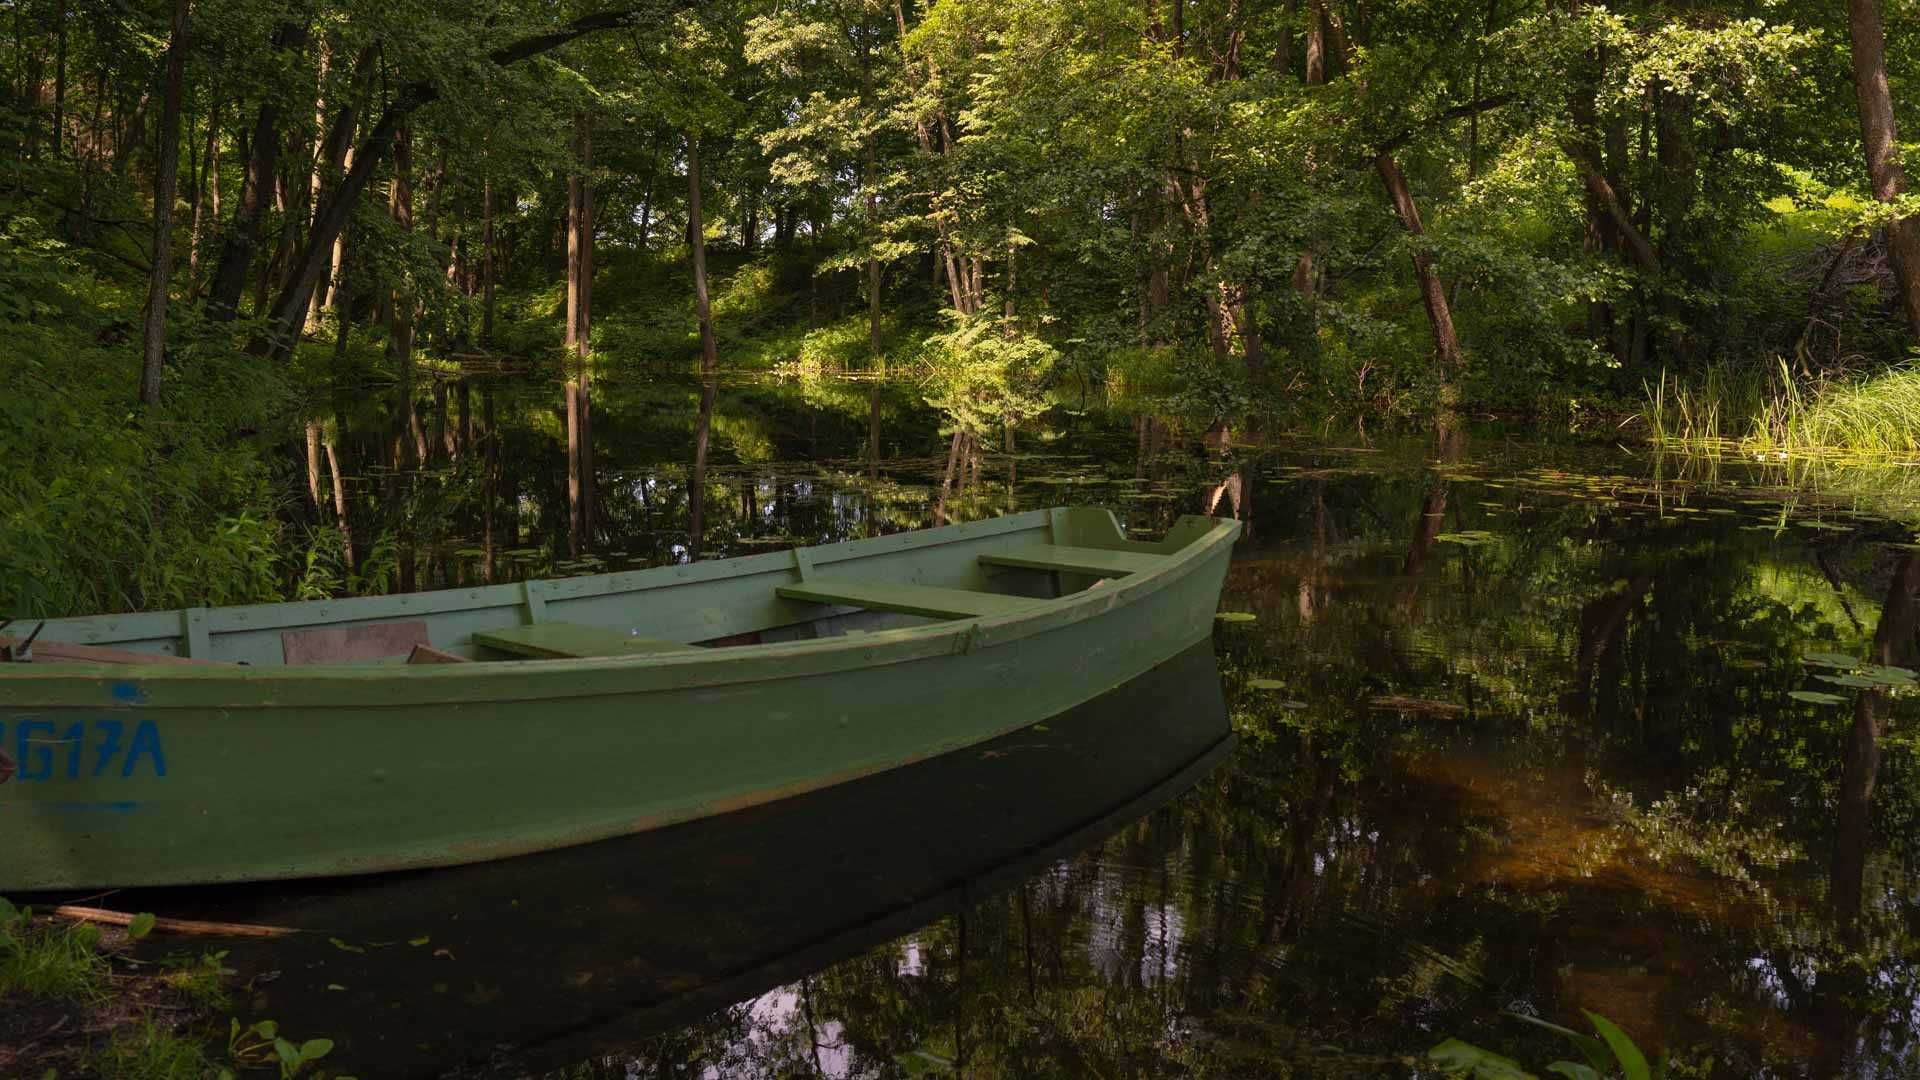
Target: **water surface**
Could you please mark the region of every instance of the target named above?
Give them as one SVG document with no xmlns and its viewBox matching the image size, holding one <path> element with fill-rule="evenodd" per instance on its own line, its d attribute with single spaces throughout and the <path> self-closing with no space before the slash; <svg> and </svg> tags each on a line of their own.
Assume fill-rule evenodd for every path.
<svg viewBox="0 0 1920 1080">
<path fill-rule="evenodd" d="M 1494 434 L 1396 444 L 1220 446 L 1157 424 L 1072 417 L 955 467 L 965 490 L 943 492 L 949 450 L 935 417 L 908 397 L 856 384 L 723 385 L 710 418 L 711 459 L 691 462 L 697 386 L 603 382 L 596 388 L 590 514 L 576 529 L 558 389 L 496 380 L 425 416 L 428 466 L 410 461 L 404 424 L 346 417 L 343 440 L 360 555 L 390 559 L 409 588 L 754 553 L 1062 503 L 1105 504 L 1142 536 L 1196 511 L 1244 519 L 1213 648 L 1083 711 L 917 775 L 559 856 L 305 892 L 239 891 L 193 902 L 334 932 L 245 954 L 263 1015 L 340 1040 L 339 1065 L 369 1075 L 752 1076 L 1414 1075 L 1427 1048 L 1453 1034 L 1543 1066 L 1567 1048 L 1502 1014 L 1509 1009 L 1571 1023 L 1593 1009 L 1701 1076 L 1897 1076 L 1920 1071 L 1919 909 L 1912 692 L 1833 684 L 1843 669 L 1804 656 L 1912 650 L 1914 611 L 1889 584 L 1914 568 L 1913 506 L 1887 483 L 1836 481 L 1821 496 L 1771 463 L 1684 464 L 1613 449 L 1510 442 Z M 1238 741 L 1216 764 L 1206 753 L 1229 724 Z"/>
</svg>

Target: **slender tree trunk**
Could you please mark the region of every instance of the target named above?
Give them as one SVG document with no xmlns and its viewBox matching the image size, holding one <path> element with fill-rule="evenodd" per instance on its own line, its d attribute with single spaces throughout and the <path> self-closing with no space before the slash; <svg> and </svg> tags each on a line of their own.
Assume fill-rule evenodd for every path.
<svg viewBox="0 0 1920 1080">
<path fill-rule="evenodd" d="M 316 90 L 314 101 L 314 140 L 311 171 L 307 194 L 307 226 L 310 230 L 314 218 L 317 214 L 323 185 L 326 160 L 326 84 L 329 68 L 330 52 L 323 37 L 318 50 Z M 308 309 L 306 329 L 309 334 L 317 334 L 320 330 L 320 321 L 325 299 L 324 290 L 316 289 Z M 290 246 L 287 254 L 290 260 L 293 253 Z"/>
<path fill-rule="evenodd" d="M 489 178 L 483 186 L 483 250 L 481 271 L 483 300 L 480 345 L 483 350 L 491 350 L 495 314 L 495 243 L 494 190 L 492 182 Z"/>
<path fill-rule="evenodd" d="M 717 345 L 713 327 L 705 258 L 704 225 L 702 214 L 699 148 L 698 138 L 689 136 L 687 145 L 689 225 L 692 265 L 702 354 L 701 371 L 703 376 L 710 376 L 717 371 Z"/>
<path fill-rule="evenodd" d="M 1459 345 L 1445 291 L 1426 251 L 1416 248 L 1411 260 L 1429 320 L 1435 347 L 1435 354 L 1442 383 L 1441 406 L 1443 413 L 1451 413 L 1459 403 L 1459 386 L 1464 370 L 1464 358 Z M 1375 164 L 1404 227 L 1416 239 L 1424 236 L 1424 230 L 1404 176 L 1389 153 L 1376 156 Z"/>
<path fill-rule="evenodd" d="M 310 420 L 305 423 L 305 458 L 308 494 L 317 521 L 323 511 L 320 489 L 321 426 L 318 421 Z"/>
<path fill-rule="evenodd" d="M 342 536 L 344 558 L 349 569 L 356 564 L 348 514 L 348 504 L 337 453 L 334 435 L 326 434 L 324 444 L 331 480 L 333 501 L 336 517 L 336 524 Z"/>
<path fill-rule="evenodd" d="M 390 299 L 389 347 L 403 374 L 403 383 L 411 388 L 413 371 L 414 320 L 412 286 L 403 280 L 391 284 Z M 401 233 L 412 233 L 414 222 L 414 198 L 410 128 L 402 127 L 393 145 L 394 166 L 389 195 L 389 213 Z"/>
<path fill-rule="evenodd" d="M 717 378 L 709 373 L 702 375 L 700 396 L 696 423 L 694 457 L 688 489 L 689 525 L 689 561 L 697 561 L 702 557 L 705 522 L 704 513 L 706 498 L 705 486 L 712 417 L 717 395 Z"/>
<path fill-rule="evenodd" d="M 57 159 L 64 155 L 66 82 L 68 39 L 67 28 L 68 14 L 64 0 L 56 6 L 56 58 L 51 139 L 53 156 Z"/>
<path fill-rule="evenodd" d="M 158 406 L 164 360 L 166 317 L 171 266 L 171 236 L 177 181 L 180 112 L 182 99 L 189 0 L 174 0 L 166 65 L 164 99 L 159 136 L 159 158 L 155 178 L 153 254 L 144 337 L 144 352 L 140 399 L 149 408 Z"/>
<path fill-rule="evenodd" d="M 592 154 L 590 118 L 584 112 L 575 114 L 573 132 L 575 167 L 568 180 L 567 291 L 567 324 L 565 338 L 569 374 L 565 384 L 569 456 L 569 499 L 572 529 L 571 542 L 575 555 L 592 531 L 592 478 L 588 357 L 590 353 L 591 297 L 593 257 Z"/>
<path fill-rule="evenodd" d="M 207 120 L 207 135 L 194 191 L 189 238 L 188 266 L 190 274 L 197 270 L 203 238 L 203 220 L 219 221 L 219 152 L 218 135 L 220 104 L 217 99 L 209 105 Z M 210 211 L 210 216 L 203 217 L 203 211 Z"/>
<path fill-rule="evenodd" d="M 1875 199 L 1886 204 L 1896 201 L 1904 190 L 1904 174 L 1897 155 L 1897 133 L 1886 67 L 1884 34 L 1879 0 L 1847 0 L 1854 80 L 1859 109 L 1867 168 Z M 1887 245 L 1902 306 L 1914 336 L 1920 337 L 1920 217 L 1907 217 L 1894 220 L 1886 229 Z"/>
<path fill-rule="evenodd" d="M 186 245 L 186 269 L 191 273 L 200 269 L 200 248 L 205 221 L 219 221 L 221 217 L 221 102 L 215 100 L 207 109 L 207 142 L 200 158 L 200 176 L 194 185 L 194 222 L 190 228 Z"/>
<path fill-rule="evenodd" d="M 1297 18 L 1298 8 L 1298 0 L 1283 0 L 1281 20 L 1274 58 L 1274 68 L 1282 75 L 1291 75 L 1293 66 L 1294 24 Z"/>
</svg>

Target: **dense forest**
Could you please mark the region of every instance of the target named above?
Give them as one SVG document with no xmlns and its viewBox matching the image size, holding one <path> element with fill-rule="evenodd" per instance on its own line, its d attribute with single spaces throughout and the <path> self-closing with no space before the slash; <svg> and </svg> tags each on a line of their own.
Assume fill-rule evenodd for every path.
<svg viewBox="0 0 1920 1080">
<path fill-rule="evenodd" d="M 1814 413 L 1824 393 L 1867 418 L 1848 440 L 1912 444 L 1918 379 L 1904 365 L 1920 321 L 1920 228 L 1901 174 L 1902 89 L 1920 69 L 1907 1 L 1538 5 L 1500 0 L 1070 0 L 730 0 L 724 3 L 378 3 L 346 0 L 17 0 L 0 6 L 0 316 L 7 350 L 0 447 L 15 465 L 0 478 L 0 607 L 26 615 L 281 598 L 317 557 L 357 563 L 336 443 L 349 402 L 380 397 L 402 421 L 388 466 L 423 465 L 488 425 L 462 391 L 452 424 L 439 371 L 517 367 L 549 374 L 576 471 L 593 472 L 595 379 L 709 376 L 744 371 L 885 376 L 943 415 L 947 473 L 1067 403 L 1194 435 L 1379 426 L 1457 412 L 1547 425 L 1734 434 L 1742 408 L 1782 429 L 1781 399 Z"/>
</svg>

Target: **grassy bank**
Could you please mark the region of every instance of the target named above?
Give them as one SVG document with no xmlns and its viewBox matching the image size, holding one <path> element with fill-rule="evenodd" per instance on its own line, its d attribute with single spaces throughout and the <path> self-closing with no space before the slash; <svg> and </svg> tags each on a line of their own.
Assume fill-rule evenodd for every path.
<svg viewBox="0 0 1920 1080">
<path fill-rule="evenodd" d="M 207 1080 L 254 1075 L 322 1078 L 321 1061 L 333 1050 L 326 1039 L 296 1041 L 284 1038 L 271 1020 L 244 1025 L 228 1014 L 236 986 L 235 972 L 223 965 L 225 952 L 147 949 L 160 955 L 155 959 L 135 959 L 132 947 L 152 928 L 152 918 L 141 916 L 126 930 L 48 918 L 0 899 L 0 1075 L 36 1078 L 100 1078 L 104 1080 Z"/>
</svg>

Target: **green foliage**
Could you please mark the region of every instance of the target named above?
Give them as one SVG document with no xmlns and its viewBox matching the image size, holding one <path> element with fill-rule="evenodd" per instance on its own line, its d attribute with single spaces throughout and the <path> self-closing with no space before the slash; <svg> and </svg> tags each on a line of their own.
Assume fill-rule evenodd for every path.
<svg viewBox="0 0 1920 1080">
<path fill-rule="evenodd" d="M 276 1064 L 282 1080 L 286 1080 L 306 1074 L 308 1067 L 328 1056 L 334 1048 L 333 1040 L 322 1038 L 311 1039 L 297 1043 L 281 1035 L 278 1024 L 271 1020 L 259 1021 L 243 1028 L 236 1018 L 229 1022 L 227 1050 L 229 1059 L 241 1065 Z"/>
<path fill-rule="evenodd" d="M 12 392 L 0 397 L 0 453 L 16 464 L 0 475 L 0 609 L 13 616 L 43 616 L 277 599 L 280 526 L 258 440 L 234 432 L 276 432 L 275 412 L 284 407 L 285 390 L 277 377 L 206 329 L 189 323 L 176 329 L 178 369 L 165 411 L 145 417 L 135 415 L 132 389 L 137 385 L 138 355 L 123 344 L 135 306 L 130 297 L 92 282 L 77 253 L 26 218 L 15 217 L 0 236 L 0 295 L 12 298 L 0 325 L 8 340 Z"/>
<path fill-rule="evenodd" d="M 953 331 L 929 338 L 921 363 L 927 403 L 943 411 L 956 428 L 976 435 L 1002 425 L 1016 426 L 1047 409 L 1044 393 L 1058 359 L 1058 351 L 1041 339 L 991 319 L 964 320 Z"/>
<path fill-rule="evenodd" d="M 100 933 L 97 927 L 84 923 L 56 924 L 34 923 L 26 913 L 0 898 L 0 999 L 16 993 L 39 997 L 83 1002 L 98 1000 L 106 994 L 107 960 L 99 951 Z"/>
<path fill-rule="evenodd" d="M 204 1080 L 221 1072 L 204 1050 L 201 1041 L 191 1033 L 181 1033 L 150 1016 L 142 1016 L 131 1023 L 117 1026 L 104 1047 L 89 1056 L 86 1065 L 93 1073 L 118 1080 Z"/>
<path fill-rule="evenodd" d="M 1650 1066 L 1644 1054 L 1625 1032 L 1604 1017 L 1589 1011 L 1584 1013 L 1598 1035 L 1587 1035 L 1522 1013 L 1510 1012 L 1509 1016 L 1559 1035 L 1580 1052 L 1583 1062 L 1559 1060 L 1547 1065 L 1545 1072 L 1575 1080 L 1655 1080 L 1668 1074 L 1664 1062 L 1658 1070 Z M 1449 1075 L 1482 1080 L 1532 1080 L 1537 1075 L 1524 1069 L 1517 1061 L 1451 1037 L 1431 1049 L 1427 1058 Z"/>
</svg>

